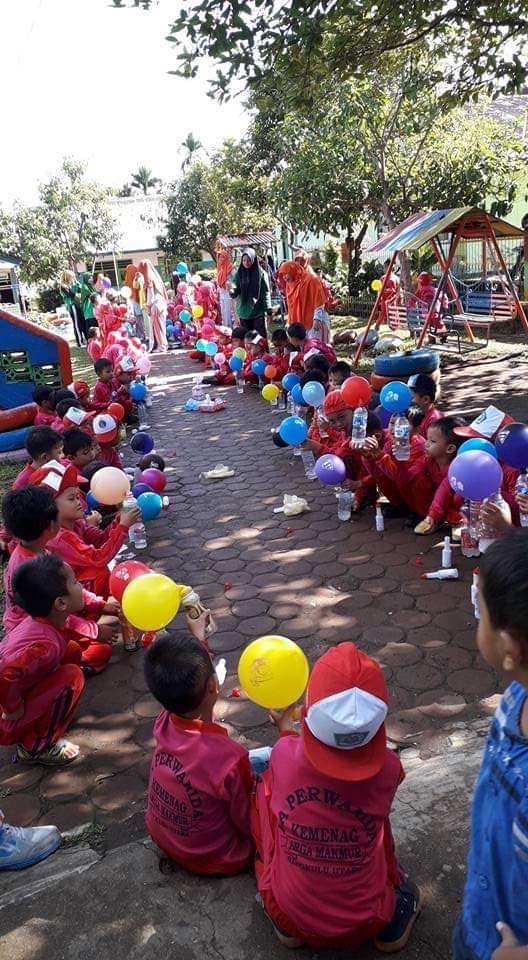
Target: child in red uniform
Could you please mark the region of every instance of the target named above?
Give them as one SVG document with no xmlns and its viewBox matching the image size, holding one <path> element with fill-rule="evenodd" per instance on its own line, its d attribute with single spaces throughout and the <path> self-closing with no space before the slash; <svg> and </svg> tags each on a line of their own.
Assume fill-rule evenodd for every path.
<svg viewBox="0 0 528 960">
<path fill-rule="evenodd" d="M 439 411 L 435 405 L 435 401 L 437 392 L 437 387 L 435 382 L 430 376 L 423 374 L 418 374 L 410 378 L 408 385 L 411 390 L 413 404 L 421 410 L 424 414 L 424 419 L 421 424 L 418 432 L 426 439 L 428 428 L 436 421 L 442 418 L 443 414 Z"/>
<path fill-rule="evenodd" d="M 349 364 L 345 361 L 338 361 L 332 364 L 331 364 L 328 371 L 329 385 L 330 390 L 335 390 L 340 389 L 342 385 L 352 374 L 352 370 Z"/>
<path fill-rule="evenodd" d="M 102 357 L 94 363 L 94 369 L 98 379 L 94 387 L 92 397 L 92 407 L 97 412 L 105 412 L 111 402 L 116 400 L 115 390 L 112 384 L 114 374 L 111 361 L 106 357 Z"/>
<path fill-rule="evenodd" d="M 55 391 L 50 387 L 42 385 L 34 388 L 32 392 L 33 401 L 38 405 L 38 411 L 34 423 L 37 426 L 50 426 L 55 418 L 54 407 L 54 397 Z"/>
<path fill-rule="evenodd" d="M 51 491 L 43 487 L 29 486 L 17 491 L 12 491 L 2 500 L 2 514 L 7 529 L 18 542 L 10 557 L 4 576 L 5 607 L 3 621 L 6 633 L 15 628 L 26 615 L 14 602 L 12 582 L 16 569 L 27 560 L 34 559 L 46 552 L 47 545 L 58 532 L 58 510 Z M 68 638 L 78 642 L 82 653 L 82 665 L 89 674 L 100 673 L 107 665 L 111 656 L 110 644 L 119 630 L 119 606 L 114 600 L 109 603 L 87 590 L 83 590 L 84 605 L 81 616 L 71 614 L 66 621 Z"/>
<path fill-rule="evenodd" d="M 109 594 L 109 577 L 108 562 L 113 559 L 124 542 L 131 525 L 140 519 L 139 508 L 129 511 L 122 511 L 111 526 L 102 531 L 93 526 L 85 527 L 79 525 L 83 518 L 83 508 L 78 489 L 79 479 L 74 466 L 66 467 L 53 460 L 35 474 L 33 482 L 45 485 L 54 493 L 59 513 L 58 517 L 60 527 L 56 535 L 48 544 L 49 549 L 71 565 L 84 587 L 107 599 Z M 98 537 L 105 542 L 94 542 Z"/>
<path fill-rule="evenodd" d="M 287 334 L 291 344 L 299 351 L 304 358 L 312 349 L 321 354 L 328 360 L 330 364 L 334 364 L 337 360 L 336 354 L 330 345 L 315 337 L 308 338 L 305 327 L 299 323 L 295 323 L 287 326 Z"/>
<path fill-rule="evenodd" d="M 295 734 L 290 711 L 275 717 L 282 735 L 271 753 L 269 768 L 257 786 L 251 826 L 257 848 L 256 877 L 263 904 L 281 942 L 288 947 L 307 946 L 354 949 L 372 938 L 380 951 L 391 952 L 404 947 L 421 906 L 419 889 L 403 877 L 395 855 L 389 819 L 392 803 L 404 775 L 399 757 L 387 748 L 384 722 L 387 713 L 388 691 L 380 666 L 351 643 L 342 643 L 326 652 L 314 665 L 305 696 L 300 736 Z"/>
<path fill-rule="evenodd" d="M 134 402 L 131 397 L 129 388 L 137 372 L 134 362 L 130 357 L 123 357 L 116 366 L 115 371 L 115 375 L 110 383 L 115 396 L 115 400 L 121 404 L 125 411 L 125 419 L 128 423 L 133 418 L 137 422 L 137 415 L 134 417 Z"/>
<path fill-rule="evenodd" d="M 13 586 L 16 603 L 24 609 L 27 615 L 21 623 L 7 635 L 0 647 L 0 743 L 4 745 L 17 744 L 18 760 L 50 766 L 58 766 L 72 762 L 79 753 L 79 747 L 61 737 L 72 722 L 74 710 L 84 688 L 84 676 L 80 667 L 81 651 L 76 643 L 67 639 L 64 628 L 68 616 L 83 608 L 82 590 L 71 569 L 57 557 L 45 555 L 37 559 L 22 564 L 15 573 Z"/>
<path fill-rule="evenodd" d="M 25 446 L 30 458 L 28 463 L 15 479 L 12 485 L 12 489 L 18 489 L 29 484 L 33 473 L 46 462 L 52 459 L 60 460 L 63 455 L 63 439 L 59 433 L 48 426 L 38 426 L 30 429 L 26 437 Z"/>
<path fill-rule="evenodd" d="M 155 722 L 154 733 L 156 744 L 151 766 L 146 823 L 151 838 L 170 859 L 194 873 L 209 875 L 233 875 L 247 870 L 250 864 L 252 848 L 249 825 L 250 801 L 253 779 L 247 750 L 230 739 L 226 729 L 214 722 L 214 705 L 218 697 L 218 683 L 210 656 L 204 646 L 207 613 L 196 620 L 188 620 L 188 625 L 195 638 L 170 633 L 157 639 L 149 648 L 145 657 L 145 673 L 148 689 L 164 708 Z"/>
<path fill-rule="evenodd" d="M 92 327 L 88 329 L 86 349 L 94 365 L 96 361 L 102 357 L 103 353 L 103 345 L 99 333 L 99 329 L 96 327 Z"/>
</svg>

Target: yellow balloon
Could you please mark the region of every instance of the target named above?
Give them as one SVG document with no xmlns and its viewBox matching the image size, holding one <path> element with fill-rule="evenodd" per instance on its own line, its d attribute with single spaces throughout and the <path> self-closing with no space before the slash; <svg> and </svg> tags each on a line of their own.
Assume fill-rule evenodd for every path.
<svg viewBox="0 0 528 960">
<path fill-rule="evenodd" d="M 199 319 L 204 315 L 204 310 L 202 306 L 198 304 L 192 306 L 191 310 L 194 318 Z"/>
<path fill-rule="evenodd" d="M 258 638 L 248 645 L 241 655 L 238 666 L 238 674 L 240 683 L 247 695 L 254 703 L 267 709 L 283 709 L 297 701 L 305 690 L 309 674 L 309 666 L 305 654 L 297 644 L 287 638 L 276 635 L 269 635 Z"/>
<path fill-rule="evenodd" d="M 382 287 L 382 281 L 379 279 L 374 279 L 371 284 L 371 289 L 376 292 L 380 291 Z"/>
<path fill-rule="evenodd" d="M 247 355 L 245 349 L 241 347 L 237 347 L 233 352 L 233 356 L 234 356 L 240 359 L 245 360 Z"/>
<path fill-rule="evenodd" d="M 269 402 L 274 402 L 280 394 L 279 388 L 274 384 L 266 384 L 263 388 L 261 392 L 262 397 Z"/>
<path fill-rule="evenodd" d="M 126 285 L 120 289 L 120 296 L 125 299 L 129 299 L 132 295 L 132 291 L 130 287 Z"/>
<path fill-rule="evenodd" d="M 130 481 L 126 474 L 121 470 L 114 467 L 108 466 L 102 468 L 93 475 L 90 484 L 90 488 L 94 496 L 99 503 L 110 506 L 116 505 L 122 502 L 130 491 Z"/>
<path fill-rule="evenodd" d="M 172 621 L 179 609 L 181 598 L 181 590 L 170 578 L 162 574 L 154 573 L 148 573 L 140 576 L 130 582 L 123 593 L 122 602 L 123 614 L 131 625 L 140 630 L 147 631 L 155 631 L 161 629 Z"/>
</svg>

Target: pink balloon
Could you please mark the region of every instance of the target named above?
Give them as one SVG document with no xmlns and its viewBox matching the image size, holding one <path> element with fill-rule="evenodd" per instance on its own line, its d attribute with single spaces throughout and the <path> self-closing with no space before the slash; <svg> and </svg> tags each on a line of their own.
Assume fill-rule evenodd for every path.
<svg viewBox="0 0 528 960">
<path fill-rule="evenodd" d="M 212 336 L 215 332 L 215 328 L 213 324 L 209 323 L 202 323 L 201 329 L 201 333 L 204 337 L 208 337 Z"/>
<path fill-rule="evenodd" d="M 220 352 L 219 352 L 214 356 L 214 360 L 215 364 L 220 365 L 224 364 L 226 360 L 226 357 L 224 353 Z"/>
<path fill-rule="evenodd" d="M 187 290 L 187 284 L 183 282 L 179 282 L 177 286 L 177 292 L 182 294 L 186 292 Z"/>
<path fill-rule="evenodd" d="M 149 358 L 143 355 L 137 362 L 137 368 L 140 374 L 147 376 L 151 369 L 151 362 Z"/>
</svg>

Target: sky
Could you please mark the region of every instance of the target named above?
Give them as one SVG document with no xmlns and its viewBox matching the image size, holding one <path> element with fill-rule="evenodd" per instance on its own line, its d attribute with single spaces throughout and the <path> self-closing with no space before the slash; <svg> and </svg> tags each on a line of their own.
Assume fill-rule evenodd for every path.
<svg viewBox="0 0 528 960">
<path fill-rule="evenodd" d="M 169 25 L 179 7 L 178 0 L 162 0 L 148 12 L 138 9 L 114 9 L 108 0 L 9 0 L 9 14 L 3 17 L 0 38 L 0 85 L 4 101 L 2 148 L 0 152 L 0 206 L 7 208 L 17 199 L 24 203 L 36 202 L 38 185 L 56 172 L 65 154 L 87 162 L 90 177 L 111 186 L 121 186 L 141 164 L 150 167 L 155 175 L 168 180 L 177 177 L 181 161 L 179 146 L 190 131 L 209 149 L 218 146 L 224 138 L 242 136 L 248 121 L 240 100 L 221 105 L 207 97 L 207 73 L 203 70 L 195 80 L 184 80 L 167 74 L 175 65 L 174 45 L 165 41 Z"/>
</svg>

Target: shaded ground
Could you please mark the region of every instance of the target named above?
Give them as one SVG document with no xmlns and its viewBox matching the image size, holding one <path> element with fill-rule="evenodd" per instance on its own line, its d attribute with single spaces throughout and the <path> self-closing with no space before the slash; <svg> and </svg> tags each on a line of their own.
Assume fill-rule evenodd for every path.
<svg viewBox="0 0 528 960">
<path fill-rule="evenodd" d="M 371 508 L 350 523 L 338 523 L 333 490 L 305 480 L 299 460 L 271 445 L 268 430 L 280 420 L 253 390 L 241 397 L 226 389 L 227 409 L 215 415 L 181 413 L 196 366 L 184 356 L 173 354 L 155 359 L 155 400 L 151 415 L 157 450 L 169 460 L 170 512 L 149 526 L 149 547 L 144 556 L 152 566 L 196 587 L 219 624 L 213 646 L 228 660 L 228 675 L 217 713 L 232 734 L 249 747 L 274 740 L 263 711 L 242 698 L 232 697 L 238 657 L 244 644 L 262 633 L 277 632 L 298 640 L 312 660 L 338 640 L 353 639 L 382 663 L 392 694 L 388 733 L 400 749 L 406 768 L 419 768 L 435 757 L 441 766 L 447 755 L 464 748 L 496 702 L 498 679 L 475 652 L 475 623 L 469 599 L 472 563 L 454 554 L 462 579 L 452 582 L 422 581 L 420 573 L 440 566 L 439 541 L 414 537 L 398 520 L 387 523 L 385 534 L 376 533 Z M 69 769 L 49 772 L 12 763 L 9 749 L 0 753 L 0 803 L 14 823 L 56 822 L 62 830 L 84 827 L 83 837 L 101 852 L 144 836 L 143 812 L 156 704 L 145 691 L 141 655 L 118 652 L 106 674 L 89 681 L 70 736 L 82 746 L 82 758 Z M 519 417 L 526 415 L 525 389 L 527 362 L 516 359 L 448 367 L 442 382 L 442 408 L 451 412 L 466 410 L 472 415 L 491 402 Z M 306 496 L 312 512 L 289 520 L 273 512 L 285 492 Z M 186 877 L 178 886 L 180 899 L 192 898 L 197 884 L 206 900 L 227 886 L 204 885 Z M 221 461 L 236 469 L 235 477 L 217 482 L 200 480 L 200 473 Z M 446 883 L 440 900 L 453 914 L 462 874 L 456 867 L 456 881 Z M 469 801 L 469 784 L 457 797 L 456 819 L 462 823 Z M 160 943 L 148 939 L 131 956 L 152 958 Z M 456 863 L 464 863 L 463 824 L 452 854 Z M 408 844 L 418 866 L 425 846 Z M 447 957 L 448 932 L 444 928 L 442 951 L 430 956 Z M 436 831 L 429 832 L 429 850 L 439 843 Z M 215 953 L 230 958 L 244 954 L 222 949 Z M 428 880 L 437 876 L 438 864 L 425 870 Z M 226 906 L 236 902 L 236 893 L 228 892 Z M 149 874 L 145 884 L 165 883 Z M 152 861 L 141 854 L 142 869 Z M 185 960 L 194 953 L 178 952 Z"/>
</svg>

